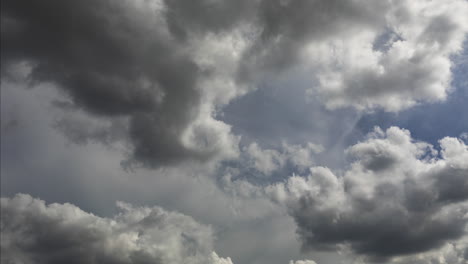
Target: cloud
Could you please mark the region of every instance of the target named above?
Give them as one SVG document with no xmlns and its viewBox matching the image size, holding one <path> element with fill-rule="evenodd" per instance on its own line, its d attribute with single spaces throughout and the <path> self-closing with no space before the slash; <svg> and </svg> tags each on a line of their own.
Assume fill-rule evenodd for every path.
<svg viewBox="0 0 468 264">
<path fill-rule="evenodd" d="M 466 238 L 466 226 L 468 219 L 468 146 L 460 139 L 447 137 L 439 141 L 441 150 L 439 154 L 430 144 L 413 140 L 408 130 L 392 127 L 383 132 L 379 127 L 364 140 L 346 149 L 353 161 L 350 168 L 340 173 L 336 173 L 325 167 L 312 167 L 307 177 L 292 176 L 284 183 L 275 184 L 267 187 L 266 192 L 273 199 L 286 207 L 297 224 L 297 232 L 305 249 L 328 249 L 349 248 L 356 253 L 378 261 L 398 256 L 428 252 L 457 245 L 457 240 Z M 459 242 L 462 249 L 456 248 L 463 252 L 463 243 Z"/>
<path fill-rule="evenodd" d="M 311 260 L 301 260 L 295 261 L 295 262 L 291 260 L 289 264 L 316 264 L 316 262 Z"/>
<path fill-rule="evenodd" d="M 144 168 L 128 171 L 123 170 L 118 163 L 124 158 L 117 143 L 110 147 L 92 142 L 87 145 L 77 145 L 69 143 L 59 132 L 49 125 L 60 110 L 48 104 L 50 98 L 56 98 L 56 91 L 52 89 L 35 89 L 31 91 L 17 87 L 2 86 L 2 122 L 12 118 L 18 120 L 18 125 L 10 130 L 2 133 L 1 156 L 1 194 L 5 197 L 11 197 L 18 193 L 27 193 L 34 197 L 39 197 L 48 202 L 71 203 L 88 212 L 92 212 L 100 216 L 112 217 L 115 213 L 115 201 L 124 201 L 136 205 L 157 205 L 168 210 L 181 212 L 194 218 L 199 222 L 211 225 L 216 237 L 214 249 L 219 256 L 230 257 L 234 263 L 288 263 L 290 259 L 296 259 L 295 255 L 301 246 L 296 238 L 294 221 L 275 206 L 264 195 L 252 198 L 226 191 L 218 185 L 217 178 L 223 175 L 213 171 L 204 164 L 189 164 L 172 168 L 149 169 Z M 106 125 L 106 121 L 95 125 Z"/>
<path fill-rule="evenodd" d="M 279 150 L 273 149 L 263 149 L 256 143 L 252 143 L 243 149 L 246 156 L 246 164 L 250 163 L 251 167 L 257 170 L 265 175 L 269 175 L 273 172 L 278 170 L 289 164 L 301 170 L 305 169 L 313 164 L 313 155 L 322 151 L 323 147 L 319 145 L 309 142 L 303 146 L 299 145 L 294 145 L 283 142 Z"/>
<path fill-rule="evenodd" d="M 462 45 L 468 31 L 466 14 L 468 10 L 467 1 L 429 1 L 423 0 L 381 1 L 373 3 L 358 0 L 354 1 L 281 1 L 263 1 L 259 8 L 259 32 L 257 40 L 243 62 L 245 78 L 256 78 L 276 72 L 287 72 L 293 69 L 304 71 L 310 81 L 309 95 L 319 98 L 329 109 L 351 107 L 361 110 L 381 108 L 387 111 L 399 111 L 420 102 L 431 102 L 444 100 L 450 90 L 452 56 L 462 51 Z"/>
<path fill-rule="evenodd" d="M 391 263 L 413 264 L 430 264 L 434 263 L 438 264 L 461 263 L 465 263 L 468 259 L 468 242 L 466 238 L 465 238 L 455 243 L 447 243 L 439 249 L 430 251 L 426 253 L 418 254 L 414 256 L 397 258 Z"/>
<path fill-rule="evenodd" d="M 385 259 L 396 263 L 459 262 L 466 257 L 467 160 L 466 139 L 444 138 L 437 147 L 413 140 L 407 131 L 395 127 L 385 131 L 377 130 L 364 141 L 342 151 L 342 147 L 359 135 L 359 114 L 376 109 L 397 112 L 419 103 L 444 100 L 451 90 L 452 67 L 466 37 L 468 5 L 465 0 L 396 0 L 392 1 L 332 0 L 182 1 L 178 0 L 96 1 L 47 0 L 43 1 L 1 0 L 1 66 L 3 103 L 13 106 L 13 93 L 20 102 L 2 123 L 2 170 L 2 192 L 12 194 L 22 190 L 50 201 L 68 201 L 101 213 L 111 210 L 109 204 L 118 199 L 139 203 L 151 201 L 189 214 L 219 227 L 223 236 L 215 250 L 245 263 L 282 262 L 299 259 L 299 243 L 293 235 L 296 226 L 304 249 L 349 249 L 367 259 Z M 45 205 L 32 197 L 3 199 L 8 205 L 16 201 L 22 206 L 7 206 L 21 224 L 5 231 L 2 220 L 2 245 L 9 245 L 7 256 L 19 262 L 64 262 L 59 258 L 72 255 L 79 262 L 143 263 L 150 260 L 156 263 L 232 263 L 212 253 L 212 231 L 188 218 L 159 209 L 123 205 L 122 213 L 114 217 L 93 216 L 71 205 Z M 229 120 L 223 118 L 229 104 L 257 87 L 262 89 Z M 171 223 L 161 228 L 140 228 L 153 211 L 168 215 Z M 58 114 L 53 126 L 76 144 L 101 143 L 107 146 L 69 147 L 45 125 Z M 292 217 L 286 215 L 263 194 L 263 187 L 273 181 L 283 181 L 267 188 L 268 195 L 286 208 Z M 43 108 L 42 90 L 52 91 L 54 110 Z M 293 170 L 301 175 L 317 163 L 330 167 L 312 167 L 309 175 L 282 178 Z M 120 159 L 124 165 L 150 167 L 136 171 L 120 171 Z M 308 141 L 327 145 L 327 154 L 314 156 L 319 149 Z M 344 152 L 352 162 L 345 170 L 330 169 L 342 166 Z M 235 118 L 245 120 L 245 129 L 230 126 Z M 331 259 L 343 257 L 334 252 L 328 255 Z M 328 111 L 348 107 L 359 110 Z M 19 90 L 32 85 L 37 91 Z M 324 262 L 314 251 L 313 260 Z M 241 134 L 246 143 L 239 148 Z M 47 230 L 48 237 L 36 231 Z M 304 260 L 292 264 L 314 263 Z"/>
<path fill-rule="evenodd" d="M 206 30 L 202 32 L 188 32 L 185 39 L 178 39 L 174 32 L 175 27 L 172 15 L 180 13 L 173 6 L 157 0 L 129 2 L 97 1 L 51 1 L 32 3 L 25 1 L 7 1 L 2 2 L 2 81 L 13 80 L 12 75 L 26 77 L 33 87 L 38 83 L 51 83 L 65 91 L 66 99 L 65 104 L 81 110 L 98 118 L 106 118 L 112 123 L 122 123 L 123 119 L 126 125 L 111 125 L 98 131 L 98 138 L 110 138 L 104 134 L 115 134 L 115 128 L 123 131 L 119 134 L 126 134 L 133 153 L 129 160 L 152 167 L 177 163 L 188 160 L 205 161 L 217 158 L 231 158 L 237 155 L 237 138 L 230 133 L 230 127 L 214 118 L 218 106 L 224 104 L 242 92 L 242 87 L 235 84 L 231 77 L 244 46 L 240 33 L 232 32 L 228 35 L 208 34 Z M 69 121 L 62 124 L 73 138 L 83 141 L 88 136 L 95 137 L 94 131 L 80 131 Z"/>
<path fill-rule="evenodd" d="M 111 218 L 99 217 L 83 211 L 79 208 L 71 204 L 52 204 L 46 205 L 44 201 L 37 199 L 25 194 L 19 194 L 11 198 L 1 198 L 2 222 L 1 228 L 2 234 L 1 239 L 2 263 L 90 263 L 126 263 L 130 264 L 157 263 L 194 263 L 232 264 L 230 258 L 221 258 L 212 250 L 213 244 L 213 234 L 209 227 L 198 223 L 188 216 L 173 212 L 169 212 L 157 207 L 135 207 L 129 204 L 119 202 L 120 213 Z"/>
<path fill-rule="evenodd" d="M 465 263 L 468 259 L 468 241 L 465 235 L 465 237 L 455 242 L 449 242 L 439 248 L 425 252 L 407 256 L 401 256 L 393 258 L 388 264 L 452 264 Z M 354 264 L 365 264 L 369 263 L 365 258 L 361 258 L 357 257 L 353 263 Z M 466 233 L 468 230 L 465 230 Z"/>
</svg>

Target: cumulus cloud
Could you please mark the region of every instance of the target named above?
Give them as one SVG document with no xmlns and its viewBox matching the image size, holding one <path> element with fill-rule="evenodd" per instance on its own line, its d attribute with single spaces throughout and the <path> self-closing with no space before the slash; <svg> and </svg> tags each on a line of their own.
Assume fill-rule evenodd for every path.
<svg viewBox="0 0 468 264">
<path fill-rule="evenodd" d="M 286 207 L 297 224 L 297 232 L 305 249 L 329 249 L 347 248 L 370 259 L 380 261 L 394 257 L 422 253 L 427 258 L 448 250 L 460 258 L 466 258 L 466 229 L 468 217 L 468 149 L 466 143 L 460 139 L 447 137 L 439 141 L 441 149 L 440 153 L 430 144 L 412 139 L 408 130 L 392 127 L 383 132 L 379 127 L 364 140 L 346 149 L 353 161 L 349 169 L 338 174 L 325 167 L 312 167 L 307 177 L 293 176 L 283 183 L 268 186 L 265 191 L 273 199 Z M 442 249 L 435 254 L 430 251 Z"/>
<path fill-rule="evenodd" d="M 272 71 L 285 71 L 297 68 L 310 74 L 311 87 L 309 93 L 320 98 L 328 108 L 353 107 L 362 110 L 382 108 L 388 111 L 399 111 L 420 102 L 442 101 L 450 90 L 452 56 L 460 52 L 468 29 L 468 22 L 465 14 L 468 12 L 468 3 L 463 0 L 432 1 L 420 0 L 382 1 L 372 2 L 356 0 L 352 1 L 262 1 L 259 13 L 262 29 L 257 41 L 243 62 L 245 75 L 255 77 L 262 73 L 267 75 Z"/>
<path fill-rule="evenodd" d="M 99 129 L 98 137 L 110 138 L 104 133 L 115 133 L 116 127 L 127 135 L 133 151 L 132 160 L 151 166 L 165 165 L 187 160 L 205 161 L 215 157 L 228 158 L 237 155 L 237 138 L 230 133 L 230 126 L 213 118 L 217 108 L 242 92 L 241 86 L 234 84 L 231 76 L 235 70 L 241 52 L 245 45 L 239 30 L 228 35 L 207 33 L 208 29 L 184 33 L 180 38 L 180 30 L 174 23 L 185 18 L 178 15 L 190 15 L 176 9 L 178 4 L 155 0 L 151 1 L 54 1 L 36 2 L 7 0 L 2 2 L 1 52 L 2 74 L 4 80 L 11 80 L 10 76 L 23 76 L 32 84 L 48 82 L 60 87 L 68 97 L 68 104 L 98 117 L 109 119 L 111 123 L 126 120 L 126 126 L 114 126 Z M 92 130 L 81 131 L 69 121 L 60 125 L 76 139 L 96 136 Z"/>
<path fill-rule="evenodd" d="M 213 234 L 209 227 L 198 223 L 188 216 L 173 212 L 169 212 L 157 207 L 137 207 L 124 203 L 118 203 L 121 213 L 111 218 L 104 218 L 86 212 L 71 204 L 47 204 L 43 201 L 24 194 L 19 194 L 11 198 L 1 198 L 1 252 L 1 262 L 14 264 L 21 263 L 25 264 L 42 263 L 74 263 L 78 264 L 107 263 L 126 263 L 130 264 L 157 263 L 193 263 L 232 264 L 231 258 L 220 258 L 213 250 Z"/>
</svg>

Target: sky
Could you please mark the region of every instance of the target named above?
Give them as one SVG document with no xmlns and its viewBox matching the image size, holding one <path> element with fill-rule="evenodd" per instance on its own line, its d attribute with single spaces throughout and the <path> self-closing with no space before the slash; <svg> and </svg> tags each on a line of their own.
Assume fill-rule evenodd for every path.
<svg viewBox="0 0 468 264">
<path fill-rule="evenodd" d="M 375 1 L 353 0 L 121 0 L 47 0 L 43 1 L 1 0 L 1 175 L 1 264 L 332 264 L 468 264 L 468 56 L 468 0 L 391 0 Z"/>
</svg>

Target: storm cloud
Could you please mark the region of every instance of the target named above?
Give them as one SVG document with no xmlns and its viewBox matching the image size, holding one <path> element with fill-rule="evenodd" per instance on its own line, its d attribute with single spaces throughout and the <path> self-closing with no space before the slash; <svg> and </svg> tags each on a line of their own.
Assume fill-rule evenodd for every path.
<svg viewBox="0 0 468 264">
<path fill-rule="evenodd" d="M 429 144 L 413 140 L 407 130 L 392 127 L 385 131 L 378 128 L 368 136 L 367 140 L 350 147 L 347 151 L 354 161 L 348 170 L 337 174 L 324 167 L 315 167 L 311 168 L 309 177 L 293 176 L 285 182 L 267 187 L 267 193 L 275 200 L 285 205 L 298 227 L 297 232 L 303 244 L 303 249 L 336 249 L 343 246 L 351 248 L 354 252 L 367 256 L 371 259 L 380 261 L 398 256 L 420 253 L 439 248 L 448 243 L 453 243 L 465 236 L 468 210 L 468 147 L 462 140 L 448 137 L 440 140 L 441 149 L 440 153 Z M 462 252 L 467 243 L 461 243 L 459 247 Z"/>
<path fill-rule="evenodd" d="M 185 160 L 208 160 L 217 155 L 231 157 L 236 155 L 236 138 L 230 135 L 229 126 L 211 118 L 218 101 L 225 101 L 236 94 L 235 87 L 229 86 L 229 67 L 232 57 L 216 58 L 216 54 L 235 51 L 232 46 L 217 46 L 210 42 L 219 41 L 218 37 L 195 32 L 186 40 L 174 36 L 172 21 L 173 10 L 160 1 L 115 2 L 111 1 L 16 1 L 4 0 L 2 4 L 2 76 L 10 77 L 23 71 L 30 83 L 51 82 L 65 91 L 68 98 L 62 105 L 67 103 L 95 116 L 108 119 L 112 122 L 124 119 L 128 125 L 121 127 L 127 135 L 132 147 L 132 159 L 150 166 L 156 166 L 175 163 Z M 223 68 L 219 72 L 213 69 L 213 60 L 221 60 Z M 196 59 L 198 49 L 207 49 Z M 213 92 L 213 85 L 225 87 Z M 235 89 L 225 93 L 222 89 Z M 212 46 L 206 47 L 206 42 Z"/>
</svg>

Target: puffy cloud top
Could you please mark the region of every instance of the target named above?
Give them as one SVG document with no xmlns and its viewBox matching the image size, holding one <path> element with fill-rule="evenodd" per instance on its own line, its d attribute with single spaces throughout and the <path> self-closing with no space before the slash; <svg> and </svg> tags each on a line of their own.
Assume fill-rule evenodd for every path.
<svg viewBox="0 0 468 264">
<path fill-rule="evenodd" d="M 297 231 L 302 241 L 304 248 L 335 249 L 340 246 L 348 246 L 355 252 L 380 261 L 397 256 L 427 252 L 442 247 L 443 250 L 449 250 L 452 244 L 465 235 L 468 218 L 468 158 L 468 146 L 462 140 L 448 137 L 439 141 L 441 149 L 440 154 L 429 144 L 413 140 L 407 130 L 391 127 L 384 132 L 378 128 L 364 141 L 350 147 L 347 151 L 354 159 L 349 169 L 337 175 L 326 167 L 313 167 L 307 177 L 293 176 L 284 183 L 268 186 L 267 191 L 273 199 L 285 205 L 298 226 Z M 463 247 L 467 244 L 461 241 L 452 253 L 460 259 L 466 258 Z"/>
<path fill-rule="evenodd" d="M 112 263 L 127 264 L 177 264 L 181 263 L 198 264 L 232 264 L 230 258 L 220 258 L 213 250 L 213 234 L 209 227 L 198 223 L 188 216 L 173 212 L 169 212 L 157 207 L 134 207 L 128 204 L 119 202 L 120 213 L 112 218 L 103 218 L 83 211 L 79 208 L 71 204 L 47 204 L 43 201 L 21 193 L 11 198 L 1 198 L 1 262 L 14 264 L 61 263 L 92 264 Z"/>
</svg>

